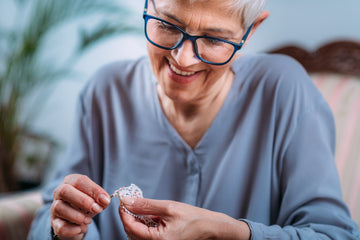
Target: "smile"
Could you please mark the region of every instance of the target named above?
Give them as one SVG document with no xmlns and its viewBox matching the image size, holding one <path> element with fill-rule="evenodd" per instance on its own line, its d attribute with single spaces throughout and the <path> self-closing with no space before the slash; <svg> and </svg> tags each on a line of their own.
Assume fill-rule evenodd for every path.
<svg viewBox="0 0 360 240">
<path fill-rule="evenodd" d="M 197 72 L 189 72 L 183 71 L 178 69 L 170 63 L 169 64 L 170 68 L 177 74 L 183 76 L 190 76 L 195 74 Z"/>
</svg>

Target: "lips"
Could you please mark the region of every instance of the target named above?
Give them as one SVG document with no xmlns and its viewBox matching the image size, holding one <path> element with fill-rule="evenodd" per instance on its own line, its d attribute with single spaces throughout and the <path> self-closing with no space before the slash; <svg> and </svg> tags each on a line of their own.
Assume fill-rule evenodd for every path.
<svg viewBox="0 0 360 240">
<path fill-rule="evenodd" d="M 188 84 L 196 80 L 201 73 L 201 71 L 196 71 L 198 72 L 193 71 L 189 71 L 181 70 L 173 65 L 169 62 L 168 62 L 167 66 L 168 74 L 169 78 L 175 82 L 179 84 Z"/>
<path fill-rule="evenodd" d="M 169 65 L 171 69 L 172 70 L 177 74 L 183 76 L 190 76 L 195 74 L 197 72 L 191 72 L 183 71 L 179 69 L 178 69 L 170 63 L 169 64 Z"/>
</svg>

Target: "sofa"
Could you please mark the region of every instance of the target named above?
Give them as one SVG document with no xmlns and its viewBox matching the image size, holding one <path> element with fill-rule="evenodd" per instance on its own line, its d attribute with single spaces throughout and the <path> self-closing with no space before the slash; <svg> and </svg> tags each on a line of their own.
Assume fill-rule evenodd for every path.
<svg viewBox="0 0 360 240">
<path fill-rule="evenodd" d="M 22 240 L 26 239 L 29 230 L 33 219 L 37 210 L 42 204 L 41 194 L 39 189 L 29 191 L 16 193 L 4 194 L 0 195 L 0 240 Z"/>
<path fill-rule="evenodd" d="M 309 73 L 315 84 L 328 102 L 334 114 L 336 126 L 337 138 L 337 143 L 335 160 L 337 165 L 343 191 L 343 196 L 345 201 L 348 205 L 353 219 L 360 225 L 360 44 L 355 42 L 347 41 L 338 41 L 326 45 L 313 52 L 309 52 L 299 47 L 293 46 L 289 46 L 276 49 L 270 52 L 285 54 L 291 56 L 299 61 Z M 25 239 L 36 211 L 42 205 L 40 189 L 36 189 L 31 191 L 3 196 L 0 195 L 0 240 L 20 240 Z"/>
</svg>

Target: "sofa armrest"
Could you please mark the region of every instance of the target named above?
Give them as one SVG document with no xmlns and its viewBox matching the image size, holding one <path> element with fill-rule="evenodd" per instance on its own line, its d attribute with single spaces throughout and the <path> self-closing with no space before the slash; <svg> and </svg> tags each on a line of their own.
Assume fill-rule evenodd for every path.
<svg viewBox="0 0 360 240">
<path fill-rule="evenodd" d="M 2 195 L 0 198 L 0 239 L 7 240 L 19 240 L 26 239 L 28 233 L 30 229 L 31 223 L 34 217 L 36 212 L 42 204 L 41 194 L 40 190 L 31 190 L 33 191 Z"/>
</svg>

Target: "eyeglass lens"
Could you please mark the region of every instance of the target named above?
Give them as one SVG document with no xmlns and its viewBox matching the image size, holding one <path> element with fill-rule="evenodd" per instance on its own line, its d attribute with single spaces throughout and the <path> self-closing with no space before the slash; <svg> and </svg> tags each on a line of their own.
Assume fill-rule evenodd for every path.
<svg viewBox="0 0 360 240">
<path fill-rule="evenodd" d="M 146 25 L 146 32 L 147 36 L 151 42 L 160 47 L 167 49 L 173 49 L 177 47 L 183 41 L 184 35 L 180 30 L 173 25 L 163 21 L 156 19 L 152 18 L 148 18 Z M 234 52 L 234 46 L 231 44 L 221 40 L 209 37 L 201 37 L 196 39 L 195 44 L 195 51 L 198 57 L 201 59 L 211 63 L 220 64 L 228 61 L 232 56 Z"/>
</svg>

